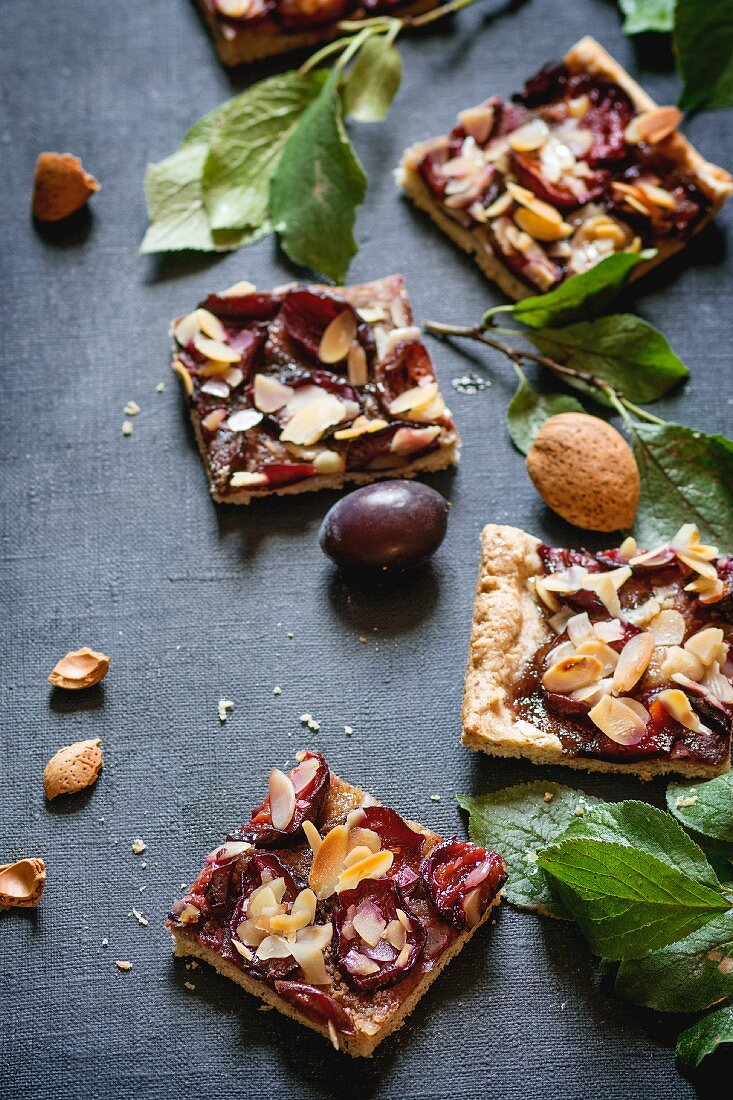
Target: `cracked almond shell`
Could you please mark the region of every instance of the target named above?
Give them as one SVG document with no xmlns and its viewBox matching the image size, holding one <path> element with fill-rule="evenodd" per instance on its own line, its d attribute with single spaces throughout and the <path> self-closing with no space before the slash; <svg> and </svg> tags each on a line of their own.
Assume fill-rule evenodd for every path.
<svg viewBox="0 0 733 1100">
<path fill-rule="evenodd" d="M 46 870 L 44 861 L 39 858 L 27 858 L 14 863 L 0 866 L 0 909 L 15 907 L 36 907 L 40 901 L 46 882 Z"/>
<path fill-rule="evenodd" d="M 608 532 L 630 527 L 635 519 L 640 493 L 639 471 L 631 449 L 618 431 L 602 419 L 585 414 L 570 412 L 552 416 L 542 425 L 526 458 L 527 470 L 542 499 L 553 511 L 574 525 L 587 530 Z"/>
<path fill-rule="evenodd" d="M 110 659 L 104 654 L 96 652 L 85 646 L 76 651 L 70 651 L 56 665 L 48 677 L 49 682 L 55 686 L 69 690 L 79 690 L 96 684 L 102 680 L 109 669 Z"/>
<path fill-rule="evenodd" d="M 85 171 L 79 158 L 69 153 L 42 152 L 39 156 L 36 164 L 32 206 L 33 214 L 41 222 L 56 222 L 68 217 L 83 207 L 91 195 L 100 190 L 100 185 L 96 179 Z"/>
<path fill-rule="evenodd" d="M 60 749 L 48 762 L 44 770 L 43 779 L 46 797 L 49 801 L 61 794 L 75 793 L 91 785 L 97 780 L 103 764 L 103 757 L 100 739 L 95 739 L 78 742 Z"/>
</svg>

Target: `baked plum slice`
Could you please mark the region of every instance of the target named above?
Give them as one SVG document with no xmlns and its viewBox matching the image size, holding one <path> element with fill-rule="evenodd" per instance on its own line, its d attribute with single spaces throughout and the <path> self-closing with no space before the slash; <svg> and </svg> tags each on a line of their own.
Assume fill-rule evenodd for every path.
<svg viewBox="0 0 733 1100">
<path fill-rule="evenodd" d="M 360 821 L 360 826 L 371 830 L 379 836 L 383 847 L 391 850 L 396 854 L 403 856 L 420 855 L 424 839 L 422 834 L 412 829 L 396 811 L 390 808 L 381 806 L 371 806 L 364 809 L 364 816 Z"/>
<path fill-rule="evenodd" d="M 341 893 L 333 913 L 333 920 L 336 936 L 335 956 L 341 970 L 349 983 L 358 990 L 381 990 L 400 980 L 415 967 L 422 955 L 425 941 L 425 931 L 415 917 L 407 913 L 405 903 L 394 880 L 386 878 L 381 880 L 363 879 L 356 888 Z"/>
<path fill-rule="evenodd" d="M 348 1035 L 353 1035 L 355 1031 L 351 1017 L 335 1000 L 321 989 L 306 983 L 286 980 L 276 980 L 273 985 L 278 994 L 312 1020 L 319 1023 L 331 1023 L 338 1032 Z"/>
<path fill-rule="evenodd" d="M 266 321 L 272 319 L 277 313 L 283 299 L 279 294 L 269 293 L 251 292 L 246 294 L 236 295 L 222 295 L 212 294 L 199 303 L 199 307 L 207 310 L 223 320 L 230 322 L 243 322 Z"/>
<path fill-rule="evenodd" d="M 330 771 L 322 753 L 306 751 L 300 755 L 298 765 L 286 774 L 275 769 L 271 772 L 268 793 L 261 804 L 253 809 L 250 821 L 236 829 L 227 837 L 228 841 L 248 841 L 261 847 L 287 846 L 302 840 L 302 824 L 307 819 L 317 825 L 322 814 L 330 783 Z"/>
<path fill-rule="evenodd" d="M 330 323 L 342 314 L 347 313 L 352 315 L 354 323 L 353 330 L 355 336 L 359 328 L 359 318 L 353 306 L 342 298 L 328 292 L 299 288 L 288 292 L 280 312 L 280 318 L 287 334 L 312 360 L 319 361 L 319 350 L 322 338 Z M 336 370 L 345 365 L 345 357 L 338 363 L 329 364 L 330 369 Z"/>
<path fill-rule="evenodd" d="M 441 917 L 459 930 L 475 927 L 506 881 L 507 873 L 504 861 L 500 855 L 470 842 L 460 841 L 454 837 L 440 842 L 422 863 L 421 873 L 429 899 Z"/>
<path fill-rule="evenodd" d="M 561 210 L 571 210 L 588 203 L 600 196 L 604 191 L 609 175 L 605 170 L 594 171 L 579 180 L 577 190 L 558 182 L 552 182 L 543 175 L 539 159 L 529 154 L 512 151 L 511 158 L 512 166 L 519 183 L 532 192 L 540 199 Z"/>
</svg>

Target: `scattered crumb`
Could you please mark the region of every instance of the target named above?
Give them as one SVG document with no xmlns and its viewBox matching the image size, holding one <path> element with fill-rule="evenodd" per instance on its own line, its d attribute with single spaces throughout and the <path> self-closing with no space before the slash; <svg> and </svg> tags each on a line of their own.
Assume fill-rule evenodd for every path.
<svg viewBox="0 0 733 1100">
<path fill-rule="evenodd" d="M 259 1006 L 259 1011 L 262 1012 L 267 1012 L 272 1011 L 273 1006 L 272 1006 L 268 1004 L 263 1004 Z"/>
<path fill-rule="evenodd" d="M 436 793 L 430 795 L 430 801 L 435 802 L 440 802 L 441 800 L 441 795 Z"/>
<path fill-rule="evenodd" d="M 352 736 L 354 731 L 353 729 L 354 728 L 349 725 L 345 725 L 344 728 L 344 732 L 347 737 L 351 737 Z"/>
<path fill-rule="evenodd" d="M 132 964 L 130 961 L 122 960 L 116 960 L 115 964 L 118 970 L 126 972 L 132 970 Z"/>
<path fill-rule="evenodd" d="M 134 854 L 138 855 L 146 851 L 147 847 L 146 843 L 140 838 L 135 838 L 131 843 L 131 849 Z"/>
<path fill-rule="evenodd" d="M 287 638 L 290 640 L 292 640 L 294 638 L 294 634 L 292 632 L 288 632 L 287 634 Z"/>
<path fill-rule="evenodd" d="M 196 960 L 191 960 L 190 963 L 190 969 L 194 969 L 194 970 L 198 968 L 199 964 Z"/>
<path fill-rule="evenodd" d="M 149 920 L 144 917 L 137 909 L 133 908 L 131 914 L 137 921 L 141 926 L 146 927 L 149 925 Z"/>
<path fill-rule="evenodd" d="M 184 891 L 188 889 L 188 884 L 184 882 L 183 881 L 180 885 L 180 889 Z"/>
<path fill-rule="evenodd" d="M 586 809 L 584 805 L 578 805 L 575 810 L 575 816 L 584 816 Z"/>
<path fill-rule="evenodd" d="M 548 791 L 544 793 L 544 802 L 548 803 L 552 802 L 554 798 L 553 792 Z"/>
<path fill-rule="evenodd" d="M 99 823 L 104 824 L 105 822 L 105 818 L 103 817 L 101 817 L 97 820 L 99 820 Z"/>
<path fill-rule="evenodd" d="M 147 862 L 146 860 L 142 860 L 140 864 L 140 866 L 142 869 L 146 869 L 147 867 Z"/>
<path fill-rule="evenodd" d="M 194 983 L 187 981 L 183 983 L 186 989 L 191 990 L 195 990 L 196 987 Z"/>
<path fill-rule="evenodd" d="M 698 800 L 698 795 L 691 795 L 689 796 L 681 796 L 677 798 L 676 803 L 677 808 L 687 808 L 695 805 Z"/>
<path fill-rule="evenodd" d="M 122 426 L 122 435 L 128 437 L 132 435 L 133 429 L 133 423 L 129 420 L 124 420 Z"/>
<path fill-rule="evenodd" d="M 142 894 L 146 891 L 147 887 L 147 885 L 143 885 L 143 886 L 139 888 L 139 893 Z"/>
<path fill-rule="evenodd" d="M 161 393 L 165 392 L 166 386 L 164 382 L 159 382 L 156 386 L 156 392 Z"/>
<path fill-rule="evenodd" d="M 490 381 L 482 378 L 473 372 L 451 379 L 451 385 L 458 393 L 465 394 L 475 394 L 484 390 L 491 385 Z"/>
<path fill-rule="evenodd" d="M 130 400 L 124 407 L 123 411 L 127 417 L 133 417 L 139 414 L 141 410 L 139 405 L 134 401 Z"/>
<path fill-rule="evenodd" d="M 101 945 L 104 949 L 108 946 L 109 941 L 107 937 L 106 937 L 101 940 Z"/>
<path fill-rule="evenodd" d="M 234 701 L 222 698 L 218 700 L 217 708 L 219 720 L 222 724 L 227 721 L 228 713 L 234 706 Z"/>
<path fill-rule="evenodd" d="M 279 696 L 282 694 L 282 690 L 280 686 L 275 686 L 272 692 L 274 696 Z"/>
<path fill-rule="evenodd" d="M 363 644 L 366 643 L 367 640 L 365 636 L 359 636 L 358 641 Z"/>
</svg>

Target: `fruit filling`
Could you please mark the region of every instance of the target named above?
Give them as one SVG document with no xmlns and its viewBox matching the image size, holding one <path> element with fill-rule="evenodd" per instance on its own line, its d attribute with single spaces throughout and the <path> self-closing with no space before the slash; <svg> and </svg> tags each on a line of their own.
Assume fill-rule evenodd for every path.
<svg viewBox="0 0 733 1100">
<path fill-rule="evenodd" d="M 496 899 L 507 877 L 502 857 L 468 842 L 445 841 L 406 822 L 395 810 L 381 806 L 331 775 L 322 754 L 303 751 L 291 772 L 272 771 L 267 795 L 248 823 L 232 832 L 224 844 L 207 855 L 204 868 L 184 897 L 173 904 L 167 926 L 186 939 L 197 942 L 303 1011 L 307 1017 L 346 1035 L 370 1027 L 409 996 L 420 978 L 436 968 L 444 952 L 462 931 L 476 926 Z"/>
<path fill-rule="evenodd" d="M 442 448 L 452 448 L 458 443 L 453 420 L 439 392 L 431 360 L 414 321 L 401 278 L 395 277 L 367 286 L 333 290 L 316 287 L 292 287 L 260 294 L 246 282 L 205 299 L 197 309 L 172 324 L 175 346 L 174 369 L 183 383 L 217 499 L 275 490 L 323 475 L 398 474 L 404 467 Z"/>
<path fill-rule="evenodd" d="M 343 19 L 388 14 L 405 4 L 405 0 L 206 0 L 207 6 L 220 23 L 236 29 L 251 28 L 259 34 L 297 33 L 316 29 Z"/>
<path fill-rule="evenodd" d="M 717 766 L 728 758 L 733 728 L 733 661 L 729 652 L 733 636 L 733 564 L 713 546 L 703 544 L 696 526 L 684 525 L 670 543 L 642 553 L 631 538 L 619 548 L 595 553 L 542 546 L 538 549 L 544 572 L 535 579 L 535 591 L 554 636 L 538 651 L 515 690 L 513 704 L 519 718 L 559 737 L 567 754 L 611 760 L 670 759 Z"/>
<path fill-rule="evenodd" d="M 485 235 L 485 247 L 534 290 L 547 291 L 572 274 L 584 272 L 615 251 L 638 252 L 668 236 L 683 237 L 691 233 L 710 208 L 710 201 L 693 180 L 679 172 L 664 146 L 683 117 L 676 108 L 664 107 L 638 113 L 624 89 L 609 79 L 570 71 L 564 63 L 550 64 L 529 80 L 522 92 L 506 102 L 496 96 L 459 114 L 457 124 L 448 136 L 434 140 L 418 165 L 419 174 L 444 214 L 465 228 Z"/>
</svg>

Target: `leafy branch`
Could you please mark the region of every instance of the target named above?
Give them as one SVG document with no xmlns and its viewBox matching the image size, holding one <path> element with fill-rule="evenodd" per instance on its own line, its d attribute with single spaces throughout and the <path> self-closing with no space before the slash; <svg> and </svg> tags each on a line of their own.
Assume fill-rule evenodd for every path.
<svg viewBox="0 0 733 1100">
<path fill-rule="evenodd" d="M 317 50 L 301 67 L 259 81 L 200 120 L 189 131 L 175 154 L 147 168 L 145 183 L 150 224 L 140 248 L 143 254 L 178 250 L 227 251 L 255 241 L 271 232 L 277 233 L 283 250 L 294 263 L 321 273 L 336 282 L 342 282 L 357 248 L 353 233 L 357 208 L 365 197 L 367 180 L 346 131 L 345 118 L 367 123 L 384 120 L 401 83 L 402 61 L 394 42 L 404 31 L 422 28 L 461 10 L 477 0 L 453 0 L 425 14 L 401 17 L 383 16 L 337 24 L 344 35 Z"/>
<path fill-rule="evenodd" d="M 565 394 L 536 392 L 527 379 L 523 368 L 528 362 L 550 372 L 569 386 L 620 414 L 631 437 L 641 479 L 642 493 L 635 529 L 638 540 L 650 544 L 667 539 L 670 532 L 686 522 L 696 522 L 705 536 L 726 547 L 733 547 L 733 443 L 720 435 L 709 435 L 665 421 L 642 406 L 659 399 L 689 374 L 662 334 L 636 315 L 619 313 L 604 314 L 637 263 L 650 255 L 619 254 L 607 258 L 590 271 L 572 277 L 550 293 L 489 310 L 478 325 L 462 326 L 426 321 L 425 328 L 436 336 L 470 339 L 510 359 L 520 384 L 507 410 L 507 424 L 514 444 L 525 454 L 546 418 L 564 411 L 583 411 L 582 404 Z M 496 318 L 507 315 L 526 326 L 522 329 L 498 327 Z"/>
</svg>

